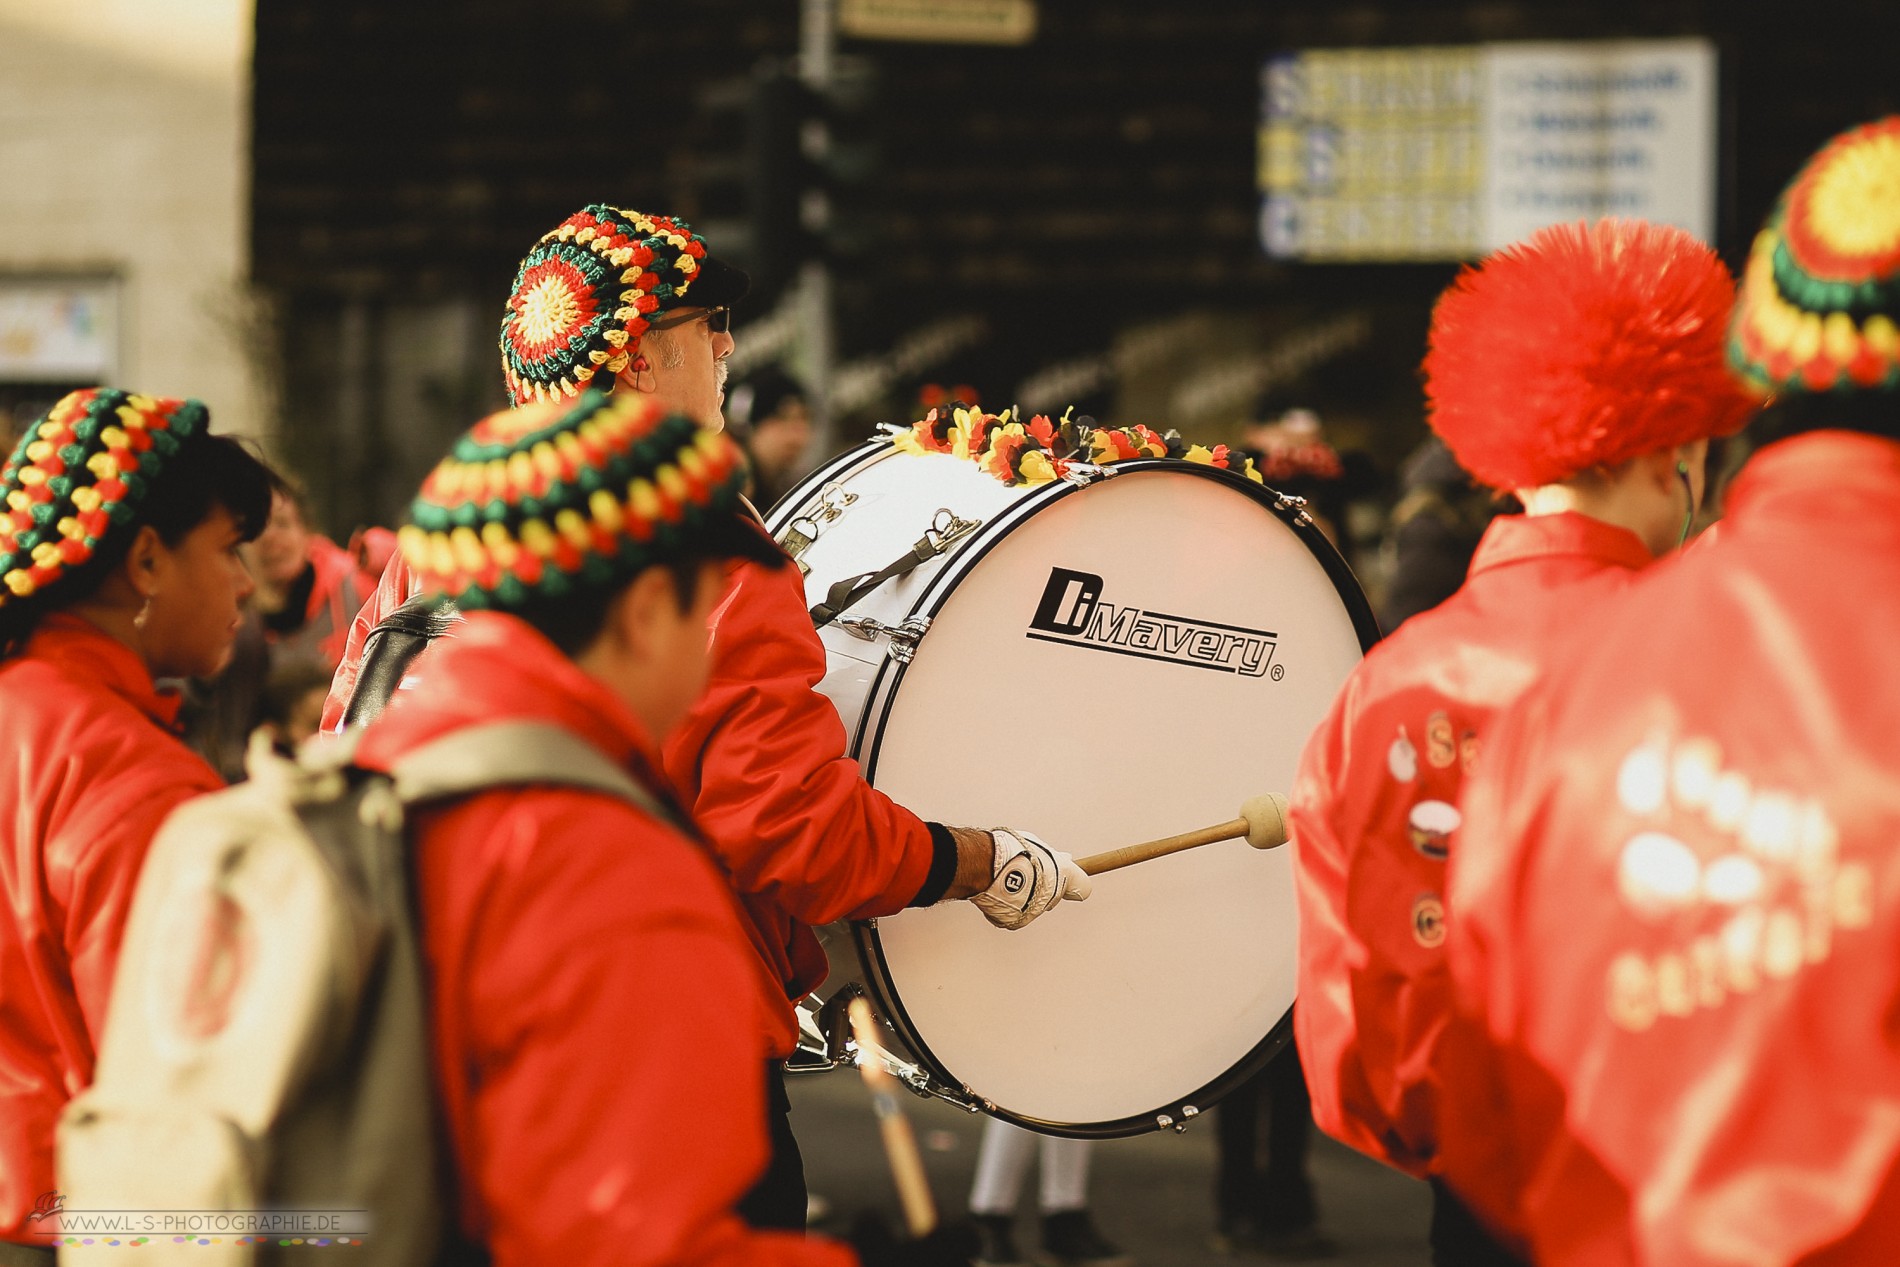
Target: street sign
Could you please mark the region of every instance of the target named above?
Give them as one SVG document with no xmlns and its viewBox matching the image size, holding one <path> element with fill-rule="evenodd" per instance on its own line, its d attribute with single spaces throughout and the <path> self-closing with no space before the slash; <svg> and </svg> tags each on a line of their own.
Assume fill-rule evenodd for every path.
<svg viewBox="0 0 1900 1267">
<path fill-rule="evenodd" d="M 1273 57 L 1263 69 L 1258 181 L 1262 196 L 1259 237 L 1275 258 L 1330 261 L 1471 259 L 1549 224 L 1614 214 L 1676 225 L 1709 242 L 1714 234 L 1718 140 L 1717 49 L 1706 39 L 1494 44 L 1415 48 L 1310 50 Z"/>
<path fill-rule="evenodd" d="M 972 43 L 1010 45 L 1027 43 L 1034 37 L 1038 16 L 1034 0 L 839 0 L 837 16 L 839 33 L 851 38 L 950 43 Z"/>
</svg>

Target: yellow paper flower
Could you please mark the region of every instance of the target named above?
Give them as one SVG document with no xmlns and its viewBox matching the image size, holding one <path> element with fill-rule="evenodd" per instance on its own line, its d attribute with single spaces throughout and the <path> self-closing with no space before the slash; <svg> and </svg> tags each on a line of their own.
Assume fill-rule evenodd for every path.
<svg viewBox="0 0 1900 1267">
<path fill-rule="evenodd" d="M 1028 485 L 1039 485 L 1051 482 L 1056 478 L 1055 469 L 1045 454 L 1039 451 L 1033 451 L 1024 456 L 1020 465 L 1020 473 L 1022 482 Z"/>
</svg>

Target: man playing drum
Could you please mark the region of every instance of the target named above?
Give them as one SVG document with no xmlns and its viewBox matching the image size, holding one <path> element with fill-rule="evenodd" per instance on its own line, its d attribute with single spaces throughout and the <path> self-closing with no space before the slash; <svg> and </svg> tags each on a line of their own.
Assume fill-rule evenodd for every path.
<svg viewBox="0 0 1900 1267">
<path fill-rule="evenodd" d="M 738 563 L 726 598 L 714 613 L 710 686 L 664 745 L 664 774 L 703 831 L 743 905 L 753 946 L 784 990 L 785 1002 L 770 1017 L 768 1083 L 773 1164 L 740 1211 L 761 1227 L 803 1227 L 806 1212 L 802 1165 L 789 1126 L 781 1063 L 796 1048 L 797 1024 L 791 1004 L 823 980 L 828 964 L 811 926 L 967 897 L 1001 928 L 1021 928 L 1060 900 L 1086 898 L 1090 883 L 1069 858 L 1024 831 L 951 827 L 922 820 L 868 785 L 846 751 L 846 735 L 832 703 L 814 689 L 826 671 L 825 651 L 812 626 L 798 570 Z M 504 377 L 515 405 L 573 397 L 589 386 L 652 396 L 714 430 L 720 429 L 725 360 L 734 350 L 728 308 L 746 290 L 746 275 L 708 255 L 704 242 L 679 221 L 592 204 L 543 237 L 522 262 L 500 332 Z M 357 619 L 324 716 L 327 730 L 343 719 L 369 630 L 416 590 L 410 571 L 397 556 Z M 520 460 L 558 473 L 572 455 L 550 446 Z M 576 549 L 562 537 L 574 526 L 557 521 L 551 551 Z"/>
<path fill-rule="evenodd" d="M 1498 517 L 1484 535 L 1462 589 L 1369 652 L 1304 750 L 1290 806 L 1302 937 L 1295 1028 L 1319 1126 L 1365 1153 L 1415 1175 L 1433 1175 L 1443 1134 L 1438 1111 L 1449 988 L 1441 945 L 1458 912 L 1444 903 L 1446 858 L 1463 845 L 1458 806 L 1461 785 L 1495 714 L 1536 678 L 1555 641 L 1584 613 L 1626 587 L 1641 568 L 1676 544 L 1699 500 L 1707 440 L 1739 428 L 1752 403 L 1727 375 L 1721 346 L 1734 283 L 1714 253 L 1682 231 L 1632 220 L 1549 227 L 1464 272 L 1437 304 L 1424 365 L 1430 424 L 1465 468 L 1489 488 L 1516 494 L 1525 512 Z M 1436 1186 L 1432 1238 L 1436 1263 L 1507 1261 L 1443 1188 Z"/>
<path fill-rule="evenodd" d="M 1444 1086 L 1443 1176 L 1544 1264 L 1885 1264 L 1900 1261 L 1900 1053 L 1894 1041 L 1900 971 L 1900 674 L 1893 655 L 1900 597 L 1900 115 L 1839 136 L 1795 180 L 1753 245 L 1728 341 L 1731 364 L 1776 401 L 1750 429 L 1763 443 L 1731 486 L 1719 538 L 1638 579 L 1608 612 L 1586 620 L 1552 670 L 1498 724 L 1468 798 L 1447 946 L 1459 1015 L 1477 1026 L 1476 1043 Z"/>
</svg>

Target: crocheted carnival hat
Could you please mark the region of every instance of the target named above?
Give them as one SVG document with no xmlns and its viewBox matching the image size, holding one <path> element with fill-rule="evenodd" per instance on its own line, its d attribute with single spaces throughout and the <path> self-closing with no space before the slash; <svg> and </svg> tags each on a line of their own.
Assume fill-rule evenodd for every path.
<svg viewBox="0 0 1900 1267">
<path fill-rule="evenodd" d="M 681 557 L 696 547 L 710 556 L 784 560 L 766 536 L 738 520 L 747 468 L 737 443 L 639 394 L 589 391 L 576 400 L 544 401 L 494 414 L 471 427 L 425 480 L 398 538 L 400 552 L 426 591 L 447 595 L 462 607 L 516 610 L 589 587 L 616 588 L 649 566 Z"/>
<path fill-rule="evenodd" d="M 1462 271 L 1434 308 L 1424 372 L 1429 424 L 1477 481 L 1500 490 L 1535 487 L 1697 439 L 1730 434 L 1741 427 L 1758 403 L 1728 374 L 1723 339 L 1736 287 L 1715 253 L 1681 229 L 1630 219 L 1549 226 Z"/>
<path fill-rule="evenodd" d="M 1752 246 L 1727 346 L 1732 365 L 1752 385 L 1781 394 L 1900 390 L 1900 175 L 1900 114 L 1848 130 L 1824 146 L 1797 175 Z"/>
<path fill-rule="evenodd" d="M 521 262 L 499 332 L 503 375 L 513 403 L 577 396 L 603 368 L 611 378 L 629 363 L 654 313 L 689 304 L 707 307 L 728 306 L 742 296 L 750 282 L 744 273 L 709 257 L 705 243 L 682 221 L 592 203 L 543 236 Z"/>
<path fill-rule="evenodd" d="M 100 555 L 109 538 L 133 530 L 141 502 L 157 477 L 186 441 L 209 430 L 209 411 L 200 401 L 149 397 L 106 387 L 73 391 L 29 427 L 0 472 L 0 493 L 4 498 L 4 515 L 0 517 L 0 607 L 44 596 Z"/>
</svg>

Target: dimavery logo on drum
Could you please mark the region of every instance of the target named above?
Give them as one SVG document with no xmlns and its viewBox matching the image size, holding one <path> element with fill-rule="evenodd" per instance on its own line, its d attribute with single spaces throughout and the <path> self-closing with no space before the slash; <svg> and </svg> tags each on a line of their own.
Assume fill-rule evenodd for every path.
<svg viewBox="0 0 1900 1267">
<path fill-rule="evenodd" d="M 1098 575 L 1057 567 L 1052 569 L 1026 636 L 1033 639 L 1251 677 L 1267 676 L 1277 642 L 1277 633 L 1131 606 L 1118 607 L 1103 600 L 1104 581 Z"/>
</svg>

